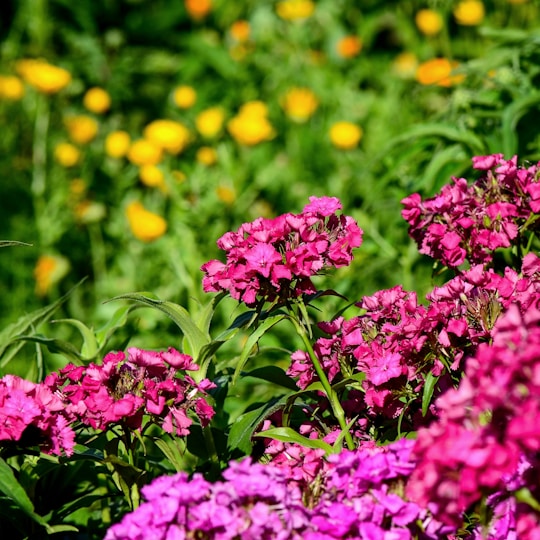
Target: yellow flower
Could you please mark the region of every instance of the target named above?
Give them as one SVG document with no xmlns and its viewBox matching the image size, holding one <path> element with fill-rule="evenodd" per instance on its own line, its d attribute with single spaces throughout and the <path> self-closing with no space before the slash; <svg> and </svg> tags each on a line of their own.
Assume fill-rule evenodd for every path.
<svg viewBox="0 0 540 540">
<path fill-rule="evenodd" d="M 286 20 L 294 20 L 307 18 L 311 16 L 315 9 L 315 4 L 310 0 L 284 0 L 277 3 L 276 10 L 279 17 Z"/>
<path fill-rule="evenodd" d="M 203 146 L 197 150 L 196 155 L 196 160 L 203 165 L 210 166 L 214 165 L 217 161 L 217 153 L 215 149 L 207 146 Z"/>
<path fill-rule="evenodd" d="M 165 177 L 163 172 L 155 165 L 142 165 L 139 170 L 139 176 L 143 184 L 149 187 L 158 187 L 165 188 Z"/>
<path fill-rule="evenodd" d="M 58 255 L 47 254 L 39 257 L 34 268 L 34 272 L 33 272 L 36 284 L 35 289 L 36 294 L 41 297 L 45 296 L 50 291 L 51 287 L 60 281 L 67 273 L 69 269 L 69 263 L 66 258 Z"/>
<path fill-rule="evenodd" d="M 71 75 L 67 70 L 50 64 L 43 60 L 27 59 L 23 59 L 16 62 L 16 69 L 19 74 L 27 83 L 36 88 L 40 92 L 48 94 L 53 94 L 58 92 L 67 86 L 71 80 Z"/>
<path fill-rule="evenodd" d="M 24 86 L 22 82 L 18 77 L 14 76 L 0 76 L 0 99 L 19 100 L 23 97 L 24 93 Z"/>
<path fill-rule="evenodd" d="M 188 13 L 193 19 L 198 20 L 202 19 L 210 12 L 212 8 L 212 4 L 211 0 L 184 0 L 185 6 Z"/>
<path fill-rule="evenodd" d="M 151 242 L 163 236 L 167 229 L 167 222 L 160 216 L 147 210 L 140 202 L 135 201 L 128 204 L 126 210 L 126 214 L 130 228 L 134 236 L 138 239 L 145 242 Z"/>
<path fill-rule="evenodd" d="M 98 130 L 98 124 L 96 120 L 86 115 L 79 115 L 75 116 L 69 117 L 64 120 L 70 139 L 79 144 L 85 144 L 93 140 L 97 134 Z"/>
<path fill-rule="evenodd" d="M 406 78 L 412 78 L 415 76 L 418 65 L 418 60 L 415 54 L 411 52 L 406 51 L 397 55 L 393 62 L 393 70 L 399 77 Z"/>
<path fill-rule="evenodd" d="M 185 149 L 190 139 L 190 131 L 182 124 L 173 120 L 161 119 L 152 122 L 146 126 L 143 132 L 144 137 L 171 154 L 178 154 Z"/>
<path fill-rule="evenodd" d="M 297 122 L 302 123 L 307 121 L 313 114 L 317 108 L 319 103 L 314 93 L 310 89 L 306 88 L 295 87 L 290 89 L 285 95 L 282 101 L 282 106 L 288 117 Z"/>
<path fill-rule="evenodd" d="M 216 188 L 216 193 L 219 200 L 229 205 L 233 204 L 236 200 L 236 195 L 235 191 L 232 187 L 221 185 Z"/>
<path fill-rule="evenodd" d="M 347 150 L 355 148 L 359 143 L 362 137 L 363 133 L 362 129 L 355 124 L 345 121 L 341 121 L 332 125 L 330 131 L 330 138 L 332 143 L 339 149 Z"/>
<path fill-rule="evenodd" d="M 416 72 L 416 80 L 423 85 L 434 85 L 446 87 L 449 87 L 462 81 L 464 77 L 462 74 L 452 75 L 453 70 L 458 66 L 458 62 L 452 62 L 445 58 L 434 58 L 419 65 Z"/>
<path fill-rule="evenodd" d="M 198 114 L 195 120 L 195 124 L 197 129 L 202 136 L 208 138 L 214 138 L 220 131 L 224 122 L 225 114 L 221 107 L 211 107 Z"/>
<path fill-rule="evenodd" d="M 249 39 L 250 33 L 250 26 L 247 20 L 237 20 L 231 25 L 230 29 L 230 33 L 234 40 L 239 43 L 244 43 Z"/>
<path fill-rule="evenodd" d="M 65 167 L 71 167 L 75 165 L 79 162 L 81 155 L 80 151 L 73 145 L 69 143 L 59 143 L 55 148 L 54 152 L 54 156 L 57 162 L 61 165 Z"/>
<path fill-rule="evenodd" d="M 163 156 L 163 151 L 161 147 L 150 141 L 143 138 L 135 141 L 131 144 L 128 150 L 127 155 L 128 160 L 132 163 L 139 166 L 148 165 L 157 165 L 161 160 Z"/>
<path fill-rule="evenodd" d="M 119 158 L 124 157 L 127 153 L 130 147 L 131 141 L 129 134 L 125 131 L 121 130 L 117 130 L 110 133 L 106 136 L 105 141 L 105 151 L 108 156 L 115 158 Z"/>
<path fill-rule="evenodd" d="M 457 4 L 453 12 L 456 21 L 459 25 L 470 26 L 475 26 L 479 24 L 483 21 L 485 14 L 484 4 L 478 0 L 464 0 Z"/>
<path fill-rule="evenodd" d="M 92 112 L 97 114 L 101 114 L 105 112 L 110 109 L 111 103 L 111 99 L 108 93 L 103 89 L 99 87 L 93 87 L 88 90 L 85 94 L 83 98 L 83 104 L 86 109 Z"/>
<path fill-rule="evenodd" d="M 344 58 L 352 58 L 356 56 L 361 52 L 362 46 L 362 41 L 357 36 L 351 35 L 343 37 L 339 40 L 336 47 L 338 55 Z"/>
<path fill-rule="evenodd" d="M 417 26 L 420 32 L 427 36 L 433 36 L 438 34 L 441 30 L 443 26 L 443 20 L 441 15 L 436 11 L 429 9 L 421 9 L 416 13 L 415 20 Z"/>
<path fill-rule="evenodd" d="M 174 89 L 173 94 L 173 101 L 178 107 L 183 109 L 187 109 L 191 107 L 195 104 L 197 97 L 196 91 L 190 86 L 185 85 L 181 85 Z"/>
<path fill-rule="evenodd" d="M 89 200 L 83 200 L 76 205 L 74 209 L 74 215 L 77 221 L 83 224 L 97 223 L 105 218 L 106 214 L 106 207 L 101 203 Z"/>
<path fill-rule="evenodd" d="M 240 108 L 239 113 L 228 122 L 227 127 L 230 133 L 236 141 L 243 145 L 252 146 L 271 139 L 275 136 L 274 130 L 267 117 L 267 108 L 265 104 L 259 101 L 253 101 L 245 104 Z"/>
</svg>

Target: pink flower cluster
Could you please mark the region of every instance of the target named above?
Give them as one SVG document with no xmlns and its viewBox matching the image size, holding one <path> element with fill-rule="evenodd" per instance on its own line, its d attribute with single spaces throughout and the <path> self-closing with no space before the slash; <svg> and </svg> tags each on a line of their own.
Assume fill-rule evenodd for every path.
<svg viewBox="0 0 540 540">
<path fill-rule="evenodd" d="M 335 382 L 362 372 L 366 375 L 362 383 L 364 404 L 372 414 L 381 414 L 388 418 L 394 418 L 406 408 L 411 418 L 421 407 L 422 389 L 428 374 L 439 378 L 435 395 L 451 387 L 454 376 L 459 376 L 463 367 L 463 359 L 466 354 L 473 354 L 478 345 L 489 340 L 495 323 L 502 312 L 516 302 L 525 313 L 540 289 L 540 259 L 532 253 L 525 257 L 521 274 L 507 267 L 503 277 L 479 264 L 457 276 L 427 295 L 427 305 L 418 304 L 416 293 L 404 291 L 400 285 L 365 297 L 357 305 L 365 313 L 349 320 L 340 317 L 331 322 L 318 324 L 320 328 L 330 336 L 317 339 L 314 350 L 330 381 Z M 301 350 L 293 353 L 288 375 L 298 378 L 298 386 L 303 389 L 313 382 L 317 377 L 308 355 Z M 351 417 L 362 412 L 363 404 L 358 402 L 356 410 L 351 410 Z"/>
<path fill-rule="evenodd" d="M 540 415 L 540 294 L 536 294 L 525 313 L 516 306 L 511 306 L 496 324 L 493 334 L 493 343 L 480 345 L 474 357 L 468 359 L 465 375 L 458 388 L 450 390 L 437 400 L 438 420 L 429 427 L 419 430 L 414 452 L 419 461 L 407 485 L 407 494 L 411 499 L 430 509 L 441 521 L 457 527 L 463 520 L 463 513 L 481 501 L 483 497 L 490 496 L 504 512 L 496 522 L 496 527 L 501 533 L 493 538 L 510 538 L 509 531 L 521 530 L 519 539 L 540 538 L 540 514 L 527 505 L 512 500 L 512 494 L 520 488 L 526 488 L 536 500 L 540 500 L 538 473 L 540 469 L 540 431 L 537 426 Z M 524 524 L 535 525 L 527 529 Z"/>
<path fill-rule="evenodd" d="M 132 429 L 141 429 L 144 414 L 149 415 L 152 421 L 162 426 L 164 431 L 181 436 L 187 435 L 192 421 L 188 414 L 191 409 L 205 426 L 211 419 L 215 412 L 204 397 L 206 391 L 216 385 L 205 379 L 198 384 L 188 375 L 179 376 L 179 371 L 199 369 L 192 358 L 172 348 L 158 352 L 129 348 L 127 358 L 124 352 L 113 352 L 106 355 L 101 365 L 91 364 L 85 367 L 71 364 L 47 377 L 45 383 L 61 400 L 69 414 L 84 424 L 103 431 L 111 424 L 121 423 Z"/>
<path fill-rule="evenodd" d="M 285 300 L 305 294 L 317 292 L 310 278 L 327 268 L 348 266 L 352 259 L 352 249 L 361 245 L 362 232 L 352 217 L 337 214 L 341 207 L 340 201 L 335 197 L 310 198 L 310 202 L 300 214 L 287 213 L 272 219 L 259 218 L 252 222 L 243 224 L 236 232 L 228 232 L 217 241 L 218 247 L 226 252 L 226 264 L 214 259 L 201 266 L 204 273 L 203 284 L 205 292 L 228 291 L 232 297 L 251 307 L 259 301 Z"/>
<path fill-rule="evenodd" d="M 450 267 L 457 267 L 467 260 L 472 264 L 491 262 L 495 249 L 522 245 L 526 240 L 525 234 L 530 231 L 538 232 L 538 224 L 532 217 L 540 212 L 540 169 L 538 164 L 527 167 L 517 167 L 517 156 L 505 161 L 502 154 L 473 157 L 473 167 L 486 173 L 470 186 L 465 178 L 453 178 L 453 184 L 445 185 L 437 196 L 423 200 L 417 192 L 401 200 L 404 207 L 401 214 L 409 224 L 409 234 L 418 244 L 420 253 L 427 255 Z"/>
<path fill-rule="evenodd" d="M 68 456 L 73 453 L 75 434 L 70 425 L 72 417 L 64 408 L 64 402 L 45 385 L 33 383 L 13 375 L 5 375 L 0 381 L 0 448 L 16 443 L 22 446 L 38 446 L 47 453 L 59 455 L 65 452 Z"/>
</svg>

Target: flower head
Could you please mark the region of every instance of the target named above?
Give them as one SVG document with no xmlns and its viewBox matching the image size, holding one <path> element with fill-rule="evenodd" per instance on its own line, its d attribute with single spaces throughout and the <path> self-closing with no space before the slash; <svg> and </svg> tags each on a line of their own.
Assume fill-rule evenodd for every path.
<svg viewBox="0 0 540 540">
<path fill-rule="evenodd" d="M 139 139 L 131 143 L 127 152 L 127 157 L 129 161 L 138 166 L 149 165 L 157 165 L 161 160 L 163 156 L 163 151 L 161 146 L 147 139 L 143 138 L 144 139 Z M 119 137 L 115 142 L 118 143 L 122 142 Z M 118 144 L 118 148 L 120 148 L 120 144 Z"/>
<path fill-rule="evenodd" d="M 207 166 L 211 166 L 217 163 L 218 158 L 216 150 L 213 147 L 203 146 L 197 150 L 196 155 L 196 160 L 200 163 Z"/>
<path fill-rule="evenodd" d="M 179 108 L 183 109 L 187 109 L 193 106 L 196 102 L 197 96 L 195 89 L 190 86 L 184 85 L 180 85 L 174 89 L 173 94 L 173 101 Z"/>
<path fill-rule="evenodd" d="M 339 56 L 347 59 L 356 57 L 360 53 L 362 49 L 362 43 L 361 39 L 357 36 L 353 35 L 349 35 L 343 37 L 337 42 L 336 49 Z"/>
<path fill-rule="evenodd" d="M 189 15 L 195 20 L 202 20 L 208 15 L 212 8 L 212 0 L 184 0 L 185 7 Z"/>
<path fill-rule="evenodd" d="M 417 26 L 421 33 L 427 36 L 433 36 L 439 34 L 442 29 L 443 25 L 443 20 L 439 12 L 429 9 L 421 9 L 416 13 L 415 20 Z"/>
<path fill-rule="evenodd" d="M 86 115 L 78 115 L 67 117 L 64 122 L 71 140 L 79 144 L 85 144 L 91 142 L 96 137 L 98 130 L 98 122 L 93 118 Z"/>
<path fill-rule="evenodd" d="M 454 8 L 453 13 L 457 23 L 464 26 L 477 26 L 483 21 L 485 14 L 485 10 L 483 2 L 479 0 L 464 0 L 459 2 Z"/>
<path fill-rule="evenodd" d="M 110 133 L 106 136 L 105 141 L 105 151 L 108 156 L 115 158 L 120 158 L 125 156 L 130 148 L 131 140 L 129 134 L 125 131 L 121 130 L 117 130 Z M 134 152 L 134 156 L 135 154 L 138 152 Z"/>
<path fill-rule="evenodd" d="M 0 76 L 0 99 L 5 99 L 14 101 L 19 100 L 23 97 L 24 93 L 24 87 L 23 83 L 20 78 L 12 75 L 6 76 Z"/>
<path fill-rule="evenodd" d="M 465 75 L 457 74 L 453 74 L 457 66 L 458 68 L 458 63 L 449 60 L 445 58 L 435 58 L 424 62 L 419 65 L 416 71 L 416 80 L 423 85 L 434 85 L 446 87 L 449 87 L 462 81 Z"/>
<path fill-rule="evenodd" d="M 55 159 L 58 163 L 64 167 L 72 167 L 76 165 L 80 160 L 81 154 L 78 148 L 73 145 L 69 143 L 60 143 L 56 145 L 54 151 L 54 155 Z"/>
<path fill-rule="evenodd" d="M 85 92 L 83 99 L 83 104 L 86 109 L 96 114 L 102 114 L 109 110 L 111 105 L 111 100 L 110 96 L 107 91 L 102 88 L 98 87 L 92 87 Z"/>
<path fill-rule="evenodd" d="M 132 232 L 135 237 L 144 242 L 150 242 L 155 240 L 164 235 L 167 229 L 167 223 L 164 218 L 146 209 L 140 202 L 135 201 L 128 204 L 126 211 L 126 215 Z"/>
<path fill-rule="evenodd" d="M 64 256 L 48 254 L 40 256 L 36 263 L 34 270 L 34 276 L 36 283 L 36 294 L 39 296 L 45 296 L 50 290 L 53 285 L 57 283 L 68 273 L 69 267 L 69 262 Z"/>
<path fill-rule="evenodd" d="M 286 20 L 299 20 L 307 18 L 311 16 L 315 9 L 315 4 L 310 0 L 282 0 L 277 3 L 276 7 L 276 11 L 279 17 Z"/>
<path fill-rule="evenodd" d="M 29 84 L 34 87 L 40 92 L 47 94 L 55 94 L 67 86 L 71 81 L 71 75 L 67 70 L 51 64 L 43 60 L 33 59 L 23 59 L 16 62 L 16 69 L 20 76 Z"/>
<path fill-rule="evenodd" d="M 274 130 L 267 117 L 268 112 L 265 104 L 259 101 L 253 101 L 245 104 L 241 107 L 237 115 L 230 120 L 227 125 L 227 129 L 235 140 L 241 144 L 248 146 L 254 146 L 264 141 L 272 139 L 275 134 Z"/>
<path fill-rule="evenodd" d="M 225 113 L 221 107 L 211 107 L 198 114 L 195 120 L 195 124 L 198 132 L 205 138 L 213 138 L 217 136 L 221 130 L 225 117 Z"/>
<path fill-rule="evenodd" d="M 281 104 L 286 114 L 293 120 L 300 123 L 306 122 L 313 114 L 317 108 L 319 103 L 317 98 L 313 92 L 308 88 L 294 87 L 287 91 L 282 100 Z"/>
<path fill-rule="evenodd" d="M 236 21 L 231 25 L 229 30 L 230 34 L 235 41 L 239 43 L 244 43 L 249 39 L 250 33 L 250 25 L 248 21 L 242 19 Z"/>
<path fill-rule="evenodd" d="M 191 135 L 187 127 L 180 123 L 172 120 L 164 119 L 153 121 L 145 127 L 143 134 L 145 139 L 153 143 L 168 153 L 176 155 L 184 150 L 191 138 Z"/>
<path fill-rule="evenodd" d="M 330 129 L 330 139 L 333 145 L 342 150 L 349 150 L 357 147 L 363 135 L 363 131 L 360 127 L 353 123 L 345 121 L 341 121 L 333 124 Z"/>
</svg>

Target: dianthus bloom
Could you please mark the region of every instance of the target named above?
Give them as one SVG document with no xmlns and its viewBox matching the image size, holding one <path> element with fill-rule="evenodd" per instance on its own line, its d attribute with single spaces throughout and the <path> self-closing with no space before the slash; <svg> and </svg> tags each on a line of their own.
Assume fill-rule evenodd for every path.
<svg viewBox="0 0 540 540">
<path fill-rule="evenodd" d="M 203 286 L 206 292 L 228 291 L 232 297 L 250 306 L 255 305 L 258 300 L 284 300 L 317 291 L 310 278 L 326 268 L 348 266 L 352 259 L 352 249 L 361 245 L 362 232 L 352 217 L 336 214 L 341 208 L 341 202 L 335 197 L 310 197 L 310 201 L 301 214 L 285 214 L 272 219 L 258 218 L 253 222 L 244 224 L 235 232 L 228 232 L 219 239 L 217 245 L 227 253 L 227 263 L 213 260 L 201 266 L 204 273 Z"/>
<path fill-rule="evenodd" d="M 453 178 L 453 184 L 444 186 L 437 196 L 423 200 L 419 194 L 412 194 L 401 201 L 404 206 L 402 216 L 409 224 L 409 234 L 418 244 L 420 253 L 428 255 L 451 267 L 457 267 L 467 260 L 472 264 L 490 262 L 496 249 L 519 245 L 526 241 L 527 234 L 537 229 L 537 221 L 531 218 L 540 212 L 540 184 L 538 180 L 539 164 L 518 168 L 516 156 L 506 161 L 501 154 L 473 157 L 473 168 L 484 172 L 482 177 L 470 186 L 464 178 Z"/>
<path fill-rule="evenodd" d="M 193 411 L 205 426 L 215 413 L 205 398 L 206 391 L 215 385 L 206 379 L 197 384 L 189 375 L 179 372 L 198 370 L 192 358 L 172 348 L 158 352 L 129 348 L 127 356 L 122 352 L 113 352 L 106 355 L 101 365 L 92 363 L 86 367 L 69 364 L 58 372 L 48 376 L 45 383 L 57 395 L 61 397 L 67 411 L 84 424 L 103 431 L 110 425 L 121 423 L 132 429 L 141 429 L 144 415 L 149 415 L 154 423 L 160 424 L 164 431 L 181 436 L 187 435 L 192 421 L 187 413 Z"/>
<path fill-rule="evenodd" d="M 75 434 L 71 426 L 73 416 L 65 408 L 61 399 L 45 385 L 31 382 L 14 375 L 7 375 L 0 379 L 0 448 L 8 444 L 17 442 L 20 446 L 39 446 L 45 453 L 60 455 L 64 451 L 68 456 L 73 453 Z"/>
</svg>

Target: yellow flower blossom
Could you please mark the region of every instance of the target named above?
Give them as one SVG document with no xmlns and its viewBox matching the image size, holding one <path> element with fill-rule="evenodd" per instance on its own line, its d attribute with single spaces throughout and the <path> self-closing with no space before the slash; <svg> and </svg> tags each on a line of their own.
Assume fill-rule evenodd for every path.
<svg viewBox="0 0 540 540">
<path fill-rule="evenodd" d="M 214 165 L 217 161 L 217 153 L 215 149 L 207 146 L 203 146 L 197 150 L 196 155 L 196 160 L 203 165 L 210 166 Z"/>
<path fill-rule="evenodd" d="M 85 115 L 79 115 L 75 116 L 67 117 L 64 122 L 71 140 L 79 144 L 85 144 L 90 142 L 96 137 L 98 130 L 98 124 L 95 119 Z"/>
<path fill-rule="evenodd" d="M 146 126 L 143 132 L 144 137 L 169 153 L 174 155 L 178 154 L 184 150 L 190 140 L 191 135 L 187 127 L 180 123 L 172 120 L 164 119 L 160 119 L 152 122 Z"/>
<path fill-rule="evenodd" d="M 443 21 L 442 17 L 439 12 L 429 9 L 421 9 L 416 13 L 415 20 L 417 27 L 421 33 L 427 36 L 433 36 L 439 34 L 443 27 Z"/>
<path fill-rule="evenodd" d="M 19 100 L 23 97 L 24 93 L 24 87 L 23 83 L 20 78 L 11 75 L 9 76 L 0 76 L 0 99 L 6 99 L 15 101 Z"/>
<path fill-rule="evenodd" d="M 148 210 L 137 200 L 128 204 L 126 210 L 126 214 L 131 231 L 136 238 L 144 242 L 151 242 L 163 236 L 167 230 L 167 223 L 164 218 Z"/>
<path fill-rule="evenodd" d="M 253 101 L 245 104 L 240 108 L 239 113 L 228 122 L 227 129 L 234 139 L 241 144 L 248 146 L 252 146 L 271 139 L 275 136 L 274 130 L 267 117 L 267 107 L 263 102 L 257 101 Z"/>
<path fill-rule="evenodd" d="M 308 88 L 294 87 L 287 92 L 283 98 L 281 104 L 288 117 L 297 122 L 302 123 L 307 121 L 313 114 L 317 108 L 319 103 L 317 98 L 313 92 Z"/>
<path fill-rule="evenodd" d="M 55 160 L 64 167 L 72 167 L 76 165 L 79 161 L 81 157 L 81 154 L 78 148 L 73 145 L 69 143 L 60 143 L 55 147 L 54 154 Z"/>
<path fill-rule="evenodd" d="M 230 34 L 235 41 L 239 43 L 244 43 L 249 39 L 250 33 L 250 26 L 248 21 L 244 20 L 237 20 L 231 25 L 230 30 Z"/>
<path fill-rule="evenodd" d="M 216 136 L 221 130 L 224 122 L 225 114 L 221 107 L 211 107 L 198 114 L 195 120 L 195 124 L 198 131 L 203 137 L 212 138 Z"/>
<path fill-rule="evenodd" d="M 394 72 L 400 77 L 405 79 L 414 78 L 417 70 L 418 64 L 418 60 L 415 54 L 408 51 L 404 51 L 396 56 L 396 58 L 394 59 L 392 67 Z"/>
<path fill-rule="evenodd" d="M 58 92 L 67 86 L 71 81 L 71 74 L 66 70 L 57 66 L 52 65 L 43 60 L 31 59 L 21 59 L 16 64 L 16 70 L 21 77 L 29 84 L 34 87 L 40 92 L 48 94 L 53 94 Z"/>
<path fill-rule="evenodd" d="M 456 74 L 452 75 L 453 72 L 458 65 L 456 61 L 451 61 L 445 58 L 434 58 L 419 65 L 416 72 L 416 80 L 423 85 L 434 85 L 446 87 L 449 87 L 462 81 L 465 76 L 462 74 Z"/>
<path fill-rule="evenodd" d="M 474 26 L 478 25 L 483 21 L 485 14 L 484 4 L 478 0 L 465 0 L 458 3 L 454 9 L 453 13 L 456 20 L 457 24 L 465 26 Z"/>
<path fill-rule="evenodd" d="M 333 124 L 330 129 L 330 139 L 333 145 L 340 149 L 349 150 L 357 147 L 363 135 L 363 131 L 360 127 L 353 123 L 345 121 L 341 121 Z"/>
<path fill-rule="evenodd" d="M 102 114 L 109 110 L 111 105 L 111 100 L 110 95 L 102 88 L 98 87 L 94 87 L 87 90 L 87 91 L 83 97 L 83 104 L 86 109 L 96 114 Z"/>
<path fill-rule="evenodd" d="M 352 58 L 356 56 L 361 52 L 363 44 L 359 37 L 353 35 L 349 35 L 342 38 L 337 42 L 336 49 L 339 56 L 347 59 Z"/>
<path fill-rule="evenodd" d="M 279 17 L 286 20 L 295 20 L 308 18 L 312 15 L 315 9 L 315 4 L 310 0 L 284 0 L 277 3 L 276 7 L 276 11 Z"/>
<path fill-rule="evenodd" d="M 47 254 L 39 257 L 34 268 L 35 290 L 36 294 L 41 297 L 46 296 L 54 285 L 60 281 L 65 276 L 69 270 L 69 263 L 66 258 L 58 255 Z"/>
<path fill-rule="evenodd" d="M 208 15 L 212 8 L 212 4 L 211 0 L 184 0 L 185 6 L 188 13 L 193 19 L 198 20 L 202 19 Z"/>
<path fill-rule="evenodd" d="M 105 141 L 105 151 L 108 156 L 115 158 L 119 158 L 124 157 L 127 153 L 130 147 L 131 141 L 129 134 L 125 131 L 121 130 L 117 130 L 110 133 L 106 136 Z"/>
<path fill-rule="evenodd" d="M 151 187 L 158 187 L 165 188 L 165 176 L 161 169 L 160 169 L 155 165 L 142 165 L 139 170 L 139 177 L 144 185 Z"/>
<path fill-rule="evenodd" d="M 157 165 L 162 160 L 163 154 L 162 148 L 153 142 L 143 138 L 135 141 L 130 145 L 127 153 L 127 157 L 130 162 L 138 166 L 149 165 Z"/>
<path fill-rule="evenodd" d="M 184 85 L 180 85 L 174 89 L 173 94 L 173 101 L 178 107 L 183 109 L 187 109 L 191 107 L 195 104 L 197 97 L 196 91 L 190 86 Z"/>
<path fill-rule="evenodd" d="M 218 199 L 228 205 L 232 205 L 236 200 L 236 195 L 235 191 L 232 187 L 221 185 L 216 188 L 216 192 Z"/>
</svg>

